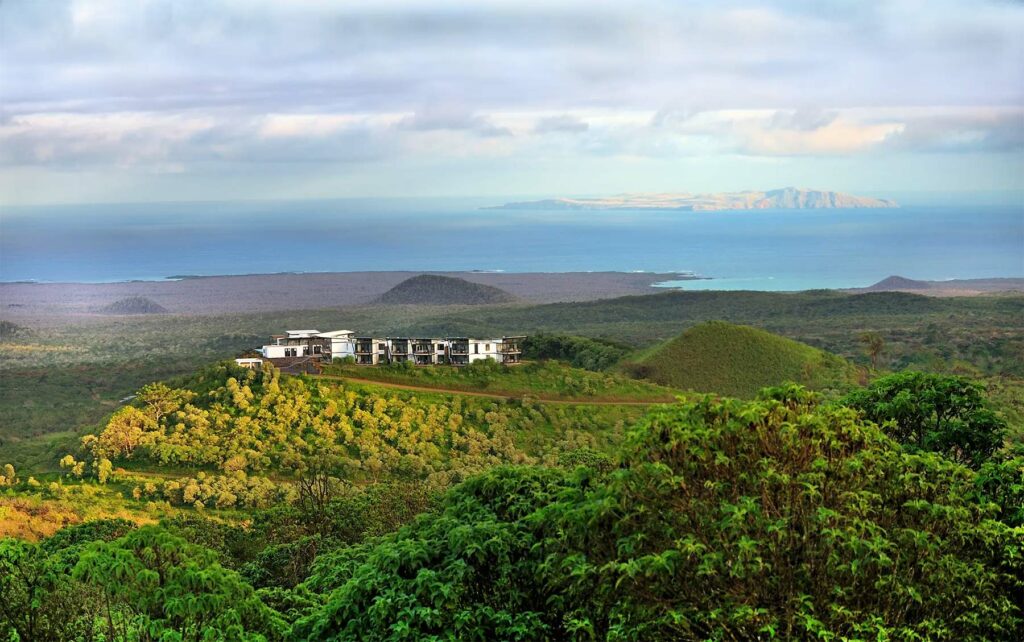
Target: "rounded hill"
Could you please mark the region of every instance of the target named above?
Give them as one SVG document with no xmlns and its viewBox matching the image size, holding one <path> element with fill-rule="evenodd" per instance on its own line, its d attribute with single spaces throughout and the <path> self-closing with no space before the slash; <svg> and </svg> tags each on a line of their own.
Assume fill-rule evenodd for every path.
<svg viewBox="0 0 1024 642">
<path fill-rule="evenodd" d="M 102 314 L 117 315 L 130 315 L 157 314 L 168 313 L 167 309 L 147 297 L 133 296 L 118 300 L 103 307 L 99 308 L 98 312 Z"/>
<path fill-rule="evenodd" d="M 405 280 L 383 294 L 380 298 L 380 303 L 391 304 L 444 305 L 449 304 L 475 305 L 505 303 L 514 301 L 515 297 L 505 291 L 495 287 L 472 282 L 459 278 L 436 275 L 421 275 Z"/>
<path fill-rule="evenodd" d="M 864 289 L 871 291 L 915 290 L 926 290 L 931 288 L 932 286 L 929 282 L 911 279 L 896 275 L 892 275 Z"/>
<path fill-rule="evenodd" d="M 743 398 L 753 398 L 761 388 L 788 382 L 796 382 L 815 389 L 843 387 L 857 382 L 857 368 L 842 358 L 802 343 L 755 328 L 714 321 L 691 327 L 679 336 L 647 352 L 626 367 L 636 375 L 663 385 L 700 392 L 715 393 Z"/>
</svg>

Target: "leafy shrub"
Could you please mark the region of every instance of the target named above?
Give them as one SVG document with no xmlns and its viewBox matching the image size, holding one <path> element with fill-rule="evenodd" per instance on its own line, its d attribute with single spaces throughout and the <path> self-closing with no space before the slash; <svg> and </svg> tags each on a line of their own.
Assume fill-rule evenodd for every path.
<svg viewBox="0 0 1024 642">
<path fill-rule="evenodd" d="M 545 360 L 552 359 L 566 362 L 575 367 L 595 371 L 607 370 L 617 363 L 630 351 L 629 347 L 606 341 L 576 336 L 545 334 L 529 335 L 522 344 L 524 358 L 534 360 Z"/>
<path fill-rule="evenodd" d="M 991 506 L 973 501 L 974 473 L 933 453 L 909 453 L 850 409 L 821 405 L 817 397 L 796 387 L 767 391 L 756 403 L 706 399 L 656 410 L 631 436 L 618 469 L 605 480 L 584 468 L 571 475 L 554 469 L 499 469 L 466 482 L 449 493 L 439 514 L 424 516 L 378 543 L 348 548 L 321 557 L 303 589 L 326 595 L 324 607 L 299 619 L 292 632 L 301 639 L 506 639 L 725 640 L 770 638 L 1012 640 L 1021 631 L 1021 534 L 992 518 Z"/>
<path fill-rule="evenodd" d="M 961 463 L 977 468 L 990 458 L 1001 447 L 1006 428 L 1005 424 L 990 407 L 984 396 L 982 386 L 962 377 L 912 372 L 903 372 L 876 379 L 868 388 L 854 391 L 845 397 L 843 403 L 864 412 L 865 417 L 883 426 L 887 433 L 902 444 L 913 449 L 939 452 Z"/>
</svg>

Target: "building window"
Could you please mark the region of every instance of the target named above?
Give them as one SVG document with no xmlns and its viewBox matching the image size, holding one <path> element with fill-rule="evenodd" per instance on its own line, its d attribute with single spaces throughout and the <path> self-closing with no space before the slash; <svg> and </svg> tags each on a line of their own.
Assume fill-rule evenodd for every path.
<svg viewBox="0 0 1024 642">
<path fill-rule="evenodd" d="M 491 345 L 489 344 L 485 344 L 485 352 L 489 352 L 491 349 Z"/>
</svg>

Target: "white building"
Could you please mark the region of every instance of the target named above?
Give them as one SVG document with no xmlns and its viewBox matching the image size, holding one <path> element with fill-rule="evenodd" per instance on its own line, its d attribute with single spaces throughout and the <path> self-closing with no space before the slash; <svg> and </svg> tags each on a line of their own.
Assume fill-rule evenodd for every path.
<svg viewBox="0 0 1024 642">
<path fill-rule="evenodd" d="M 272 335 L 273 343 L 262 347 L 261 352 L 265 358 L 274 359 L 314 356 L 318 356 L 325 359 L 338 358 L 354 355 L 353 332 L 346 330 L 340 330 L 322 333 L 315 329 L 309 330 L 288 330 L 284 335 Z"/>
<path fill-rule="evenodd" d="M 423 338 L 355 336 L 352 331 L 342 330 L 323 332 L 315 330 L 289 330 L 285 334 L 272 336 L 274 343 L 262 346 L 261 353 L 267 360 L 312 357 L 327 361 L 352 357 L 357 364 L 372 365 L 396 363 L 409 361 L 417 365 L 463 365 L 488 359 L 501 363 L 518 363 L 521 358 L 521 342 L 525 337 L 520 336 L 485 339 L 474 339 L 466 337 Z"/>
</svg>

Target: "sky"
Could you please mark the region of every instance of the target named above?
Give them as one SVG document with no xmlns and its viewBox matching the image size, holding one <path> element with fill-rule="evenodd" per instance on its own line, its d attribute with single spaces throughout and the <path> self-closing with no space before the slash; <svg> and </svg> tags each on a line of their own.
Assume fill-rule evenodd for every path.
<svg viewBox="0 0 1024 642">
<path fill-rule="evenodd" d="M 1003 0 L 690 1 L 512 1 L 430 2 L 287 0 L 1 0 L 0 5 L 0 205 L 197 200 L 524 195 L 533 196 L 766 189 L 791 185 L 865 193 L 1024 191 L 1024 2 Z"/>
</svg>

